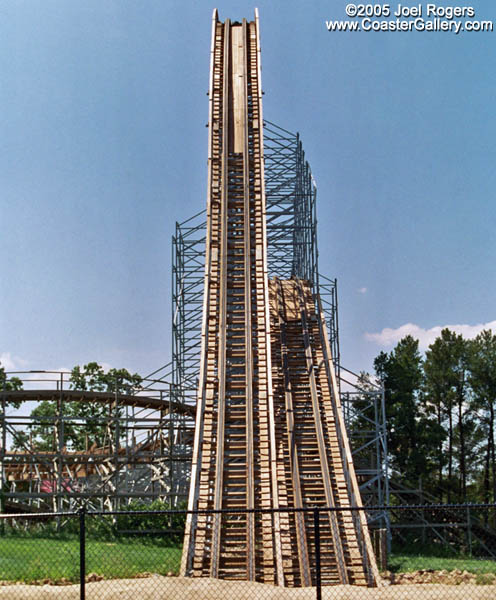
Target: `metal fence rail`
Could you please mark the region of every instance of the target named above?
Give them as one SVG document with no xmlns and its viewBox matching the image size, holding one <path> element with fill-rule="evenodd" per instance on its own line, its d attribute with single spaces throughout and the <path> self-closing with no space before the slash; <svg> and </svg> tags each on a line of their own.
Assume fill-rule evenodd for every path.
<svg viewBox="0 0 496 600">
<path fill-rule="evenodd" d="M 187 599 L 191 598 L 247 600 L 251 598 L 310 600 L 338 600 L 394 599 L 441 600 L 445 599 L 486 600 L 496 597 L 496 504 L 430 505 L 375 506 L 343 508 L 261 509 L 230 511 L 222 510 L 196 511 L 196 515 L 212 521 L 221 513 L 230 513 L 229 526 L 235 528 L 236 518 L 252 513 L 255 519 L 264 514 L 279 523 L 283 514 L 301 513 L 313 528 L 313 543 L 309 550 L 314 568 L 310 587 L 292 587 L 289 579 L 284 588 L 252 581 L 223 580 L 206 577 L 179 577 L 185 521 L 188 511 L 180 510 L 88 511 L 83 507 L 78 512 L 0 514 L 0 599 L 57 598 L 99 600 L 117 598 Z M 326 522 L 325 515 L 337 511 L 365 512 L 372 523 L 376 512 L 389 514 L 391 537 L 386 539 L 386 529 L 371 529 L 374 547 L 381 572 L 381 586 L 371 587 L 333 584 L 331 552 L 322 528 Z M 284 565 L 290 573 L 292 565 Z"/>
</svg>

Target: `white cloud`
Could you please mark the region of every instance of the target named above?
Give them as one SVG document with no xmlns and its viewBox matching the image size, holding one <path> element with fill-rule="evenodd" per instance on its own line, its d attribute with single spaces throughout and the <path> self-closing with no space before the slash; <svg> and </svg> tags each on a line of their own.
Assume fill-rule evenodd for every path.
<svg viewBox="0 0 496 600">
<path fill-rule="evenodd" d="M 415 324 L 409 323 L 403 325 L 396 329 L 386 328 L 378 333 L 365 333 L 365 339 L 383 347 L 392 347 L 401 339 L 407 335 L 410 335 L 419 341 L 419 349 L 423 351 L 440 336 L 442 329 L 447 328 L 458 334 L 462 334 L 464 338 L 470 339 L 475 337 L 482 331 L 486 329 L 491 329 L 496 332 L 496 320 L 491 322 L 474 325 L 448 325 L 436 326 L 429 329 L 422 328 Z"/>
<path fill-rule="evenodd" d="M 64 389 L 68 389 L 69 385 L 69 375 L 67 374 L 71 369 L 62 368 L 60 369 L 55 369 L 51 372 L 49 371 L 29 372 L 19 376 L 23 381 L 24 389 L 52 389 L 57 388 L 61 379 L 61 375 L 63 372 L 63 385 Z"/>
<path fill-rule="evenodd" d="M 60 381 L 61 375 L 63 373 L 63 388 L 68 389 L 70 384 L 69 381 L 72 368 L 62 366 L 61 367 L 45 371 L 26 373 L 20 376 L 23 380 L 25 389 L 52 389 L 57 386 Z M 108 363 L 103 362 L 101 365 L 104 371 L 108 371 L 113 367 Z M 84 363 L 80 365 L 82 367 Z"/>
<path fill-rule="evenodd" d="M 28 361 L 12 355 L 10 352 L 2 352 L 0 355 L 0 363 L 3 368 L 7 371 L 22 370 L 26 368 L 28 364 Z"/>
<path fill-rule="evenodd" d="M 25 389 L 51 389 L 57 385 L 60 380 L 60 373 L 70 373 L 71 369 L 66 367 L 61 367 L 45 371 L 41 370 L 37 371 L 36 368 L 38 365 L 31 365 L 29 360 L 23 359 L 14 355 L 10 352 L 0 352 L 0 365 L 4 368 L 7 373 L 12 372 L 19 372 L 16 376 L 22 380 Z M 68 381 L 70 375 L 64 374 L 64 382 Z"/>
<path fill-rule="evenodd" d="M 367 287 L 362 287 L 357 290 L 359 294 L 364 294 L 368 291 Z"/>
</svg>

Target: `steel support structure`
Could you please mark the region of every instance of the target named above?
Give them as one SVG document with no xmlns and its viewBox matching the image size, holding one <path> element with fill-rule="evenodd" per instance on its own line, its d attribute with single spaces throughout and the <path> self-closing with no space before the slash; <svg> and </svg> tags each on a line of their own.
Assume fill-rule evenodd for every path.
<svg viewBox="0 0 496 600">
<path fill-rule="evenodd" d="M 318 284 L 318 264 L 316 214 L 316 203 L 317 189 L 298 134 L 294 134 L 266 120 L 264 126 L 265 178 L 266 200 L 266 217 L 269 276 L 284 279 L 296 277 Z"/>
<path fill-rule="evenodd" d="M 344 416 L 352 450 L 356 473 L 364 506 L 387 506 L 389 502 L 389 480 L 385 402 L 383 386 L 365 374 L 359 375 L 341 366 L 341 394 Z M 374 528 L 385 528 L 390 533 L 389 514 L 386 510 L 376 511 L 368 511 L 369 525 Z"/>
<path fill-rule="evenodd" d="M 206 222 L 205 210 L 180 224 L 176 222 L 176 232 L 172 239 L 172 361 L 170 369 L 175 399 L 186 404 L 195 405 L 198 380 L 201 338 L 201 329 L 205 260 Z M 164 375 L 168 375 L 166 366 Z"/>
</svg>

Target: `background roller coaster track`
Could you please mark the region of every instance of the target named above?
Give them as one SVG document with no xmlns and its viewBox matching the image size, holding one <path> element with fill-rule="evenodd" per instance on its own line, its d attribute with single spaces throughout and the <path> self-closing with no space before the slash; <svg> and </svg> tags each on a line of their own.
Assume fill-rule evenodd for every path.
<svg viewBox="0 0 496 600">
<path fill-rule="evenodd" d="M 6 391 L 0 392 L 0 400 L 4 399 L 6 403 L 33 401 L 51 401 L 60 399 L 65 402 L 75 402 L 98 403 L 107 404 L 115 402 L 120 406 L 133 406 L 143 408 L 166 411 L 170 411 L 179 414 L 194 415 L 196 411 L 196 407 L 166 399 L 162 399 L 155 397 L 133 394 L 124 394 L 112 392 L 81 391 L 77 390 L 51 390 L 43 389 L 41 390 L 28 390 Z"/>
</svg>

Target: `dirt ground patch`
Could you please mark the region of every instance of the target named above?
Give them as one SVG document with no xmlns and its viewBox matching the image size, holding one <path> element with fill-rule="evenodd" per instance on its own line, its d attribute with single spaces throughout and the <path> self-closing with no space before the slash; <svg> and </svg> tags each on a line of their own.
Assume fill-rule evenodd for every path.
<svg viewBox="0 0 496 600">
<path fill-rule="evenodd" d="M 425 569 L 417 571 L 401 573 L 387 573 L 384 578 L 393 585 L 404 584 L 440 584 L 453 585 L 468 584 L 491 585 L 496 585 L 496 573 L 481 573 L 477 574 L 457 569 L 451 570 L 441 570 Z"/>
<path fill-rule="evenodd" d="M 86 600 L 315 600 L 315 588 L 286 589 L 258 583 L 225 581 L 206 578 L 197 579 L 154 575 L 147 578 L 136 579 L 106 580 L 88 583 L 86 587 Z M 323 600 L 494 600 L 496 596 L 496 585 L 476 585 L 472 583 L 462 583 L 458 585 L 408 583 L 404 585 L 386 585 L 380 588 L 368 588 L 349 586 L 332 586 L 323 588 Z M 39 586 L 15 584 L 0 586 L 0 600 L 79 600 L 79 585 L 56 586 L 44 585 Z"/>
</svg>

